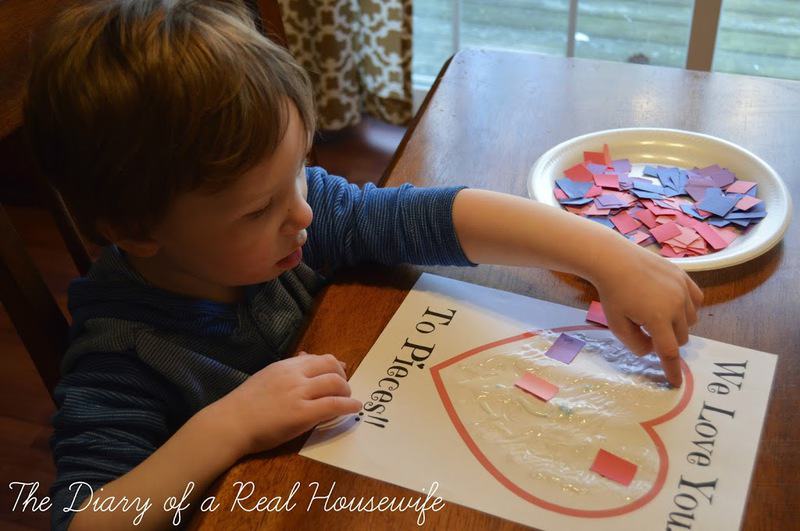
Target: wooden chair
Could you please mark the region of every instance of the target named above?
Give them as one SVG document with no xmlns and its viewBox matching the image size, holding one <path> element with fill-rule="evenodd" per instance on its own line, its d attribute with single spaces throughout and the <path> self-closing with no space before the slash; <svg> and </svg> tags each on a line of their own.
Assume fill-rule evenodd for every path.
<svg viewBox="0 0 800 531">
<path fill-rule="evenodd" d="M 0 205 L 0 298 L 27 350 L 51 397 L 59 376 L 59 363 L 69 341 L 69 324 L 32 260 L 4 208 Z M 12 35 L 0 35 L 0 64 L 12 71 L 0 84 L 0 129 L 0 142 L 15 133 L 21 125 L 21 106 L 28 50 L 24 45 L 31 34 L 43 28 L 57 10 L 68 5 L 57 0 L 29 3 L 18 0 L 0 2 L 0 17 L 21 21 Z M 43 204 L 53 215 L 61 235 L 80 274 L 85 275 L 92 264 L 90 254 L 72 216 L 60 195 L 44 177 L 34 171 L 32 175 L 24 176 L 34 183 Z M 281 45 L 286 46 L 287 40 L 277 0 L 246 0 L 257 17 L 256 21 L 262 31 Z M 312 148 L 312 160 L 316 159 Z"/>
<path fill-rule="evenodd" d="M 12 224 L 4 208 L 0 204 L 0 298 L 28 352 L 51 397 L 59 376 L 58 365 L 62 355 L 68 345 L 68 322 L 27 252 L 21 239 Z"/>
</svg>

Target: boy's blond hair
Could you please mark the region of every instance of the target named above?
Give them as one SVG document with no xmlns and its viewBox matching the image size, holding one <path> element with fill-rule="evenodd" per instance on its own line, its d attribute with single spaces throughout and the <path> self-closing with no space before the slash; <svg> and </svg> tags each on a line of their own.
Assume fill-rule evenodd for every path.
<svg viewBox="0 0 800 531">
<path fill-rule="evenodd" d="M 193 190 L 217 192 L 275 150 L 287 128 L 289 100 L 294 102 L 309 135 L 315 128 L 312 94 L 308 77 L 288 53 L 258 32 L 249 9 L 236 0 L 102 0 L 70 8 L 59 17 L 36 51 L 24 109 L 27 134 L 37 161 L 65 199 L 84 236 L 101 245 L 109 242 L 97 231 L 100 220 L 128 237 L 145 237 L 156 226 L 177 194 Z"/>
</svg>

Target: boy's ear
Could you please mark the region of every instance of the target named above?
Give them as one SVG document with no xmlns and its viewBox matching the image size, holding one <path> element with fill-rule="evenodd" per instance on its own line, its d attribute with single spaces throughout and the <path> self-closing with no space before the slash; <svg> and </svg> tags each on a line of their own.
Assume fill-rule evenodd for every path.
<svg viewBox="0 0 800 531">
<path fill-rule="evenodd" d="M 153 256 L 160 250 L 160 244 L 155 240 L 148 237 L 132 237 L 123 235 L 120 231 L 103 221 L 98 221 L 97 231 L 109 241 L 113 243 L 122 249 L 127 253 L 141 258 L 145 258 Z"/>
</svg>

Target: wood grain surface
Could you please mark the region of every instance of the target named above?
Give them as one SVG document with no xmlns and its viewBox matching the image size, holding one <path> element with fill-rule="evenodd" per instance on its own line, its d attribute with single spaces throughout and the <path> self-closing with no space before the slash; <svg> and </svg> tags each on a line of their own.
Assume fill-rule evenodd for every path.
<svg viewBox="0 0 800 531">
<path fill-rule="evenodd" d="M 457 54 L 440 76 L 436 88 L 407 134 L 385 178 L 386 187 L 408 182 L 421 186 L 463 184 L 521 195 L 526 195 L 525 179 L 532 164 L 547 149 L 577 135 L 609 128 L 644 126 L 677 128 L 715 135 L 749 149 L 768 162 L 784 178 L 796 205 L 800 186 L 800 83 L 796 82 L 655 67 L 504 52 L 472 50 Z M 766 254 L 747 263 L 727 269 L 691 274 L 705 292 L 706 301 L 692 334 L 779 355 L 774 384 L 743 522 L 743 529 L 794 529 L 799 500 L 800 420 L 798 401 L 800 374 L 800 274 L 798 221 L 796 215 L 783 242 Z M 207 495 L 217 495 L 221 510 L 195 514 L 191 527 L 202 529 L 372 529 L 416 527 L 417 513 L 325 513 L 320 502 L 306 510 L 312 491 L 307 484 L 317 482 L 325 493 L 334 485 L 334 496 L 414 496 L 418 493 L 297 456 L 303 437 L 268 453 L 246 458 L 217 480 Z M 422 270 L 583 309 L 597 294 L 589 283 L 573 276 L 541 270 L 487 266 L 472 268 L 439 268 L 362 266 L 342 273 L 325 292 L 296 347 L 315 353 L 331 352 L 347 362 L 350 375 L 386 325 Z M 428 513 L 426 527 L 437 529 L 516 529 L 524 527 L 450 502 L 440 513 Z M 302 483 L 293 512 L 228 511 L 237 491 L 235 481 L 253 481 L 256 489 L 247 506 L 258 496 L 287 496 L 296 480 Z M 427 451 L 424 439 L 416 446 L 385 458 L 413 463 L 415 455 Z"/>
</svg>

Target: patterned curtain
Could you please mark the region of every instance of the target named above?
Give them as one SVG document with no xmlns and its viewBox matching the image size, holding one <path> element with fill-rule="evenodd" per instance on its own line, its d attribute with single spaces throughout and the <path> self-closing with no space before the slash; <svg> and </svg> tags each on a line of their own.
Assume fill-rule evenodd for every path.
<svg viewBox="0 0 800 531">
<path fill-rule="evenodd" d="M 311 75 L 314 85 L 320 129 L 335 130 L 358 123 L 363 110 L 385 121 L 396 124 L 406 124 L 412 116 L 411 62 L 412 58 L 412 0 L 280 0 L 281 9 L 290 51 Z"/>
</svg>

